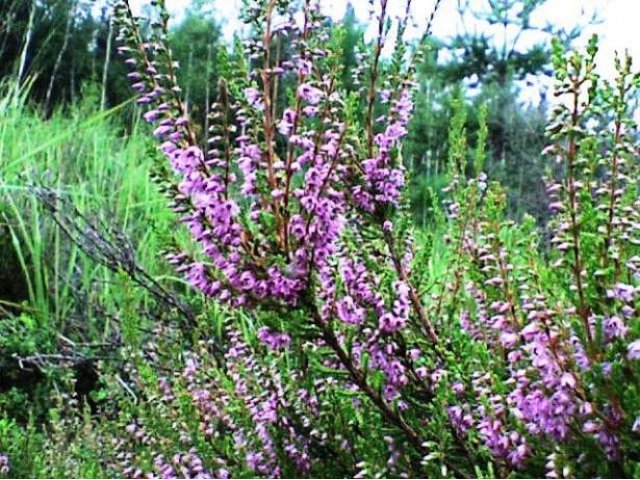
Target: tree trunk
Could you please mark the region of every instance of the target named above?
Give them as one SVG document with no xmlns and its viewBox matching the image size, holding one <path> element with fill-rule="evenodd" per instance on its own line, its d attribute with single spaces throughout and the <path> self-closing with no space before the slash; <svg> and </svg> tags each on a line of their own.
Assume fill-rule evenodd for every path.
<svg viewBox="0 0 640 480">
<path fill-rule="evenodd" d="M 75 59 L 72 59 L 72 62 L 70 76 L 70 98 L 73 103 L 76 99 L 77 95 L 76 94 L 77 89 L 76 88 L 76 74 Z"/>
<path fill-rule="evenodd" d="M 16 4 L 15 0 L 13 1 L 9 7 L 6 15 L 6 19 L 4 22 L 5 28 L 3 34 L 3 39 L 2 44 L 0 47 L 0 58 L 3 58 L 4 53 L 13 28 L 16 15 L 14 11 L 14 8 Z"/>
<path fill-rule="evenodd" d="M 21 86 L 25 73 L 26 69 L 27 56 L 31 40 L 33 33 L 34 26 L 36 5 L 35 6 L 35 0 L 31 2 L 31 10 L 29 16 L 27 28 L 25 34 L 24 45 L 21 53 L 20 60 L 17 77 L 18 79 L 18 86 Z"/>
<path fill-rule="evenodd" d="M 107 101 L 107 94 L 108 72 L 110 62 L 112 42 L 114 21 L 110 15 L 109 20 L 109 27 L 107 39 L 105 59 L 104 61 L 102 79 L 102 88 L 100 108 L 101 110 L 105 110 Z"/>
<path fill-rule="evenodd" d="M 64 54 L 67 48 L 71 32 L 71 27 L 75 14 L 77 3 L 74 1 L 68 14 L 62 47 L 58 53 L 49 82 L 46 94 L 44 111 L 45 109 L 45 116 L 49 116 L 51 112 L 51 99 L 56 76 L 57 76 Z"/>
</svg>

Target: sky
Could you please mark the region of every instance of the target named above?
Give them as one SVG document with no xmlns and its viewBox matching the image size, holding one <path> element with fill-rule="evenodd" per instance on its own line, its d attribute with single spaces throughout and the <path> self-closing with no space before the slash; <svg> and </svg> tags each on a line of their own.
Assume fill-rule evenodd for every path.
<svg viewBox="0 0 640 480">
<path fill-rule="evenodd" d="M 569 28 L 581 23 L 586 23 L 592 12 L 597 12 L 600 22 L 585 29 L 583 37 L 576 45 L 584 44 L 591 33 L 597 33 L 600 38 L 599 70 L 606 77 L 613 77 L 613 56 L 616 51 L 623 53 L 626 49 L 636 59 L 635 66 L 640 65 L 640 37 L 638 30 L 638 19 L 640 19 L 640 0 L 548 0 L 533 19 L 533 23 L 540 26 L 549 23 Z M 475 31 L 503 36 L 503 31 L 493 32 L 487 29 L 487 25 L 474 19 L 468 13 L 461 17 L 457 8 L 459 0 L 442 0 L 441 7 L 437 13 L 433 25 L 433 34 L 442 38 L 448 38 L 458 33 Z M 216 12 L 216 17 L 222 21 L 224 35 L 229 39 L 241 26 L 237 18 L 242 0 L 209 0 L 212 10 Z M 413 7 L 414 28 L 409 30 L 409 35 L 419 35 L 432 11 L 435 0 L 413 0 Z M 321 5 L 329 15 L 338 21 L 344 14 L 347 0 L 320 0 Z M 364 24 L 369 20 L 369 0 L 351 0 L 358 16 Z M 189 0 L 166 0 L 169 9 L 178 18 L 189 3 Z M 547 37 L 533 32 L 528 37 L 520 37 L 519 44 L 521 48 Z M 400 15 L 404 7 L 405 0 L 389 0 L 391 15 Z M 486 8 L 487 0 L 468 0 L 474 10 Z M 130 0 L 134 8 L 139 8 L 149 0 Z"/>
</svg>

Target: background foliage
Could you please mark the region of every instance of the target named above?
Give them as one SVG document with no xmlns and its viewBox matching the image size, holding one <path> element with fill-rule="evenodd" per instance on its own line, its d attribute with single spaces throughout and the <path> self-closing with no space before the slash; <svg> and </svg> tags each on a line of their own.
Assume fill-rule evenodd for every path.
<svg viewBox="0 0 640 480">
<path fill-rule="evenodd" d="M 422 357 L 416 371 L 427 387 L 412 393 L 408 420 L 421 427 L 428 454 L 405 447 L 402 435 L 352 383 L 324 346 L 315 343 L 299 312 L 251 314 L 222 306 L 195 292 L 164 258 L 166 253 L 191 244 L 166 200 L 166 162 L 156 150 L 149 127 L 137 121 L 143 111 L 133 100 L 111 13 L 79 0 L 0 0 L 0 391 L 0 477 L 140 477 L 151 472 L 165 477 L 230 476 L 340 477 L 409 476 L 529 477 L 640 476 L 638 449 L 638 324 L 636 316 L 637 136 L 632 118 L 638 80 L 621 59 L 618 67 L 623 83 L 594 87 L 579 126 L 551 109 L 544 89 L 537 104 L 525 103 L 522 94 L 532 76 L 556 76 L 561 92 L 571 74 L 595 82 L 588 54 L 563 57 L 563 51 L 580 32 L 549 27 L 544 32 L 559 39 L 554 50 L 547 39 L 528 49 L 498 43 L 484 35 L 461 35 L 453 39 L 427 38 L 427 51 L 417 68 L 415 107 L 402 155 L 411 183 L 398 225 L 415 224 L 415 274 L 421 299 L 456 357 Z M 582 388 L 592 396 L 577 403 L 604 409 L 595 415 L 567 412 L 570 439 L 528 433 L 521 419 L 501 416 L 517 372 L 506 358 L 518 350 L 504 334 L 514 333 L 495 318 L 506 313 L 523 322 L 544 309 L 554 312 L 548 326 L 565 344 L 585 343 L 593 368 L 578 370 L 579 359 L 564 360 L 558 383 L 540 389 L 575 395 Z M 169 32 L 183 97 L 203 144 L 221 87 L 243 62 L 241 41 L 225 43 L 216 17 L 197 2 Z M 355 75 L 371 47 L 351 7 L 342 22 L 329 26 L 338 49 L 344 91 L 355 95 L 360 86 Z M 545 0 L 499 0 L 474 13 L 495 28 L 533 29 L 530 18 Z M 573 167 L 557 148 L 577 141 L 587 156 Z M 575 371 L 585 385 L 574 389 L 563 373 Z M 571 309 L 589 311 L 585 325 L 571 319 Z M 381 390 L 386 378 L 378 370 L 369 381 Z M 346 240 L 353 252 L 364 245 L 356 238 Z M 142 22 L 143 34 L 153 33 L 153 25 Z M 555 181 L 569 194 L 558 198 Z M 271 402 L 283 413 L 272 419 Z M 533 424 L 546 412 L 535 410 Z M 280 330 L 293 338 L 272 336 Z"/>
</svg>

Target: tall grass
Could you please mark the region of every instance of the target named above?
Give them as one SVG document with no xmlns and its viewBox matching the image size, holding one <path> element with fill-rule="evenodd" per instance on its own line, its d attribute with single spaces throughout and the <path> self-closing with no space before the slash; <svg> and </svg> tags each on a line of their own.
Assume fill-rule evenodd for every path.
<svg viewBox="0 0 640 480">
<path fill-rule="evenodd" d="M 11 476 L 97 478 L 106 476 L 105 464 L 97 453 L 108 447 L 95 435 L 96 418 L 82 414 L 77 402 L 79 376 L 76 360 L 89 359 L 100 374 L 100 383 L 92 387 L 90 397 L 116 402 L 116 388 L 107 385 L 118 379 L 128 351 L 135 352 L 156 321 L 176 318 L 147 287 L 142 289 L 125 266 L 115 269 L 72 239 L 37 192 L 53 192 L 61 212 L 70 207 L 69 220 L 81 225 L 95 226 L 99 238 L 89 236 L 97 248 L 116 237 L 132 247 L 122 255 L 134 254 L 136 264 L 161 288 L 171 283 L 171 291 L 182 284 L 162 256 L 176 236 L 175 216 L 149 174 L 153 169 L 153 147 L 142 125 L 133 124 L 125 132 L 121 115 L 130 104 L 101 112 L 99 98 L 89 95 L 81 104 L 54 111 L 48 119 L 27 104 L 27 88 L 20 90 L 12 85 L 0 90 L 0 278 L 14 285 L 0 285 L 0 453 L 8 453 L 12 463 Z M 119 428 L 102 417 L 101 428 Z"/>
<path fill-rule="evenodd" d="M 139 321 L 133 313 L 129 318 L 122 318 L 127 305 L 149 306 L 148 292 L 134 288 L 127 276 L 92 261 L 75 243 L 71 242 L 34 194 L 33 185 L 50 188 L 97 224 L 104 224 L 126 235 L 134 247 L 137 262 L 153 276 L 167 273 L 161 254 L 173 225 L 173 214 L 165 207 L 166 202 L 149 178 L 153 160 L 148 153 L 149 145 L 135 124 L 130 134 L 123 136 L 116 120 L 119 108 L 100 113 L 96 100 L 91 98 L 65 112 L 57 111 L 47 120 L 29 108 L 20 92 L 9 88 L 0 101 L 0 216 L 3 251 L 1 268 L 15 281 L 24 283 L 26 298 L 0 298 L 1 304 L 6 308 L 32 316 L 41 330 L 59 338 L 50 340 L 55 344 L 62 335 L 66 341 L 103 342 L 117 330 L 111 321 L 97 321 L 93 311 L 97 306 L 114 314 L 112 321 Z M 90 293 L 84 301 L 87 312 L 77 312 L 79 292 Z"/>
</svg>

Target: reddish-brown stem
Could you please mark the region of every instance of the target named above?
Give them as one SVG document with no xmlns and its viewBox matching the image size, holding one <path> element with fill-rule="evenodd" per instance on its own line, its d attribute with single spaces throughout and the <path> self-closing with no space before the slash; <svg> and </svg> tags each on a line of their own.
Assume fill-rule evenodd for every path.
<svg viewBox="0 0 640 480">
<path fill-rule="evenodd" d="M 389 405 L 379 392 L 371 386 L 367 380 L 366 375 L 358 366 L 354 364 L 352 357 L 345 350 L 340 343 L 330 325 L 321 318 L 315 305 L 310 304 L 314 323 L 320 330 L 325 343 L 336 355 L 343 366 L 347 371 L 351 379 L 358 387 L 372 402 L 379 410 L 386 421 L 400 429 L 405 435 L 413 447 L 423 455 L 428 453 L 423 440 L 413 427 L 407 423 L 403 416 Z M 466 478 L 466 475 L 461 471 L 459 467 L 443 459 L 444 464 L 455 474 L 457 478 Z"/>
<path fill-rule="evenodd" d="M 501 285 L 504 293 L 504 296 L 509 305 L 509 312 L 511 319 L 511 323 L 514 329 L 519 330 L 520 326 L 516 311 L 516 302 L 511 287 L 508 272 L 508 267 L 503 258 L 502 251 L 503 246 L 499 239 L 500 225 L 494 223 L 494 229 L 493 234 L 494 240 L 492 243 L 493 255 L 495 256 L 501 281 Z"/>
<path fill-rule="evenodd" d="M 224 194 L 224 198 L 228 200 L 229 194 L 230 178 L 231 172 L 232 142 L 230 131 L 229 118 L 231 113 L 230 110 L 230 103 L 229 94 L 225 82 L 221 80 L 220 82 L 218 104 L 222 107 L 218 112 L 222 121 L 224 144 L 224 153 L 223 151 L 225 165 L 224 170 L 224 183 L 225 189 Z M 207 131 L 205 135 L 209 135 Z"/>
<path fill-rule="evenodd" d="M 274 148 L 275 138 L 275 116 L 274 114 L 276 101 L 272 89 L 272 77 L 271 54 L 272 30 L 273 14 L 276 4 L 276 0 L 269 0 L 265 17 L 266 24 L 263 39 L 264 48 L 265 52 L 262 73 L 263 100 L 264 104 L 263 125 L 266 148 L 267 176 L 267 181 L 272 192 L 278 188 L 278 184 L 274 169 L 274 163 L 276 159 L 276 154 Z M 276 222 L 276 229 L 282 250 L 286 252 L 285 237 L 285 228 L 279 205 L 280 200 L 271 196 L 269 200 Z"/>
<path fill-rule="evenodd" d="M 362 392 L 366 394 L 381 412 L 386 420 L 395 425 L 403 431 L 413 446 L 422 453 L 426 453 L 423 443 L 418 434 L 404 419 L 401 414 L 391 408 L 378 391 L 375 390 L 368 382 L 366 378 L 366 374 L 355 365 L 352 358 L 344 349 L 338 340 L 330 325 L 323 321 L 316 308 L 312 305 L 313 318 L 314 322 L 321 332 L 323 339 L 329 348 L 331 348 L 337 356 L 343 366 L 348 372 L 354 383 L 359 387 Z"/>
<path fill-rule="evenodd" d="M 453 297 L 451 301 L 455 301 L 460 286 L 462 274 L 462 269 L 460 263 L 463 253 L 463 245 L 466 234 L 470 216 L 468 211 L 464 213 L 466 213 L 462 221 L 459 238 L 458 236 L 455 250 L 456 254 L 455 260 L 453 265 L 454 277 L 452 292 Z M 436 305 L 435 318 L 438 319 L 441 313 L 445 294 L 447 289 L 446 286 L 446 282 L 441 282 L 442 288 Z M 473 212 L 475 208 L 471 208 L 469 211 Z M 475 200 L 473 200 L 472 206 L 475 205 Z"/>
<path fill-rule="evenodd" d="M 262 72 L 263 94 L 264 109 L 263 122 L 264 133 L 267 152 L 268 181 L 271 188 L 276 190 L 276 181 L 273 168 L 274 157 L 275 153 L 273 147 L 273 129 L 274 125 L 272 113 L 271 71 L 271 62 L 272 18 L 276 0 L 270 0 L 267 8 L 265 34 L 264 32 L 263 41 L 265 52 Z"/>
<path fill-rule="evenodd" d="M 387 0 L 381 0 L 381 10 L 378 25 L 378 31 L 374 54 L 373 62 L 370 71 L 370 81 L 368 93 L 368 101 L 366 121 L 367 135 L 367 153 L 368 157 L 373 157 L 374 136 L 373 113 L 376 97 L 376 87 L 378 76 L 379 61 L 384 43 L 384 33 L 387 5 Z"/>
<path fill-rule="evenodd" d="M 577 191 L 576 184 L 576 163 L 578 152 L 578 147 L 575 130 L 578 126 L 580 118 L 579 102 L 579 98 L 582 82 L 577 76 L 572 79 L 572 84 L 573 102 L 571 116 L 571 130 L 569 133 L 569 141 L 567 152 L 568 185 L 569 205 L 569 211 L 571 227 L 573 260 L 572 268 L 576 283 L 576 288 L 578 293 L 579 301 L 577 312 L 582 320 L 586 336 L 590 345 L 592 345 L 593 340 L 589 323 L 590 312 L 587 304 L 582 277 L 583 264 L 582 263 L 580 249 L 581 245 L 580 232 L 580 227 L 578 217 Z"/>
<path fill-rule="evenodd" d="M 125 6 L 129 25 L 131 28 L 140 57 L 145 67 L 145 71 L 154 68 L 150 60 L 144 47 L 144 44 L 128 0 L 123 0 L 123 5 Z M 189 121 L 182 127 L 187 135 L 186 145 L 197 146 L 196 136 Z M 168 79 L 171 86 L 177 86 L 177 82 L 170 51 L 167 51 L 168 63 Z M 174 107 L 178 112 L 179 117 L 187 118 L 184 106 L 177 95 L 178 94 L 174 94 Z M 157 78 L 153 75 L 146 76 L 152 83 L 154 88 L 160 88 Z M 203 159 L 200 163 L 200 169 L 206 176 L 210 171 Z M 163 20 L 163 30 L 168 31 L 167 20 Z"/>
<path fill-rule="evenodd" d="M 412 284 L 399 256 L 395 248 L 395 244 L 392 233 L 384 230 L 384 238 L 388 248 L 395 269 L 399 279 L 404 282 L 409 290 L 410 301 L 428 336 L 434 345 L 439 345 L 439 340 L 438 335 L 429 320 L 421 300 L 416 290 Z"/>
<path fill-rule="evenodd" d="M 617 150 L 621 142 L 622 136 L 622 120 L 618 117 L 615 122 L 615 126 L 613 144 L 613 152 L 611 178 L 609 193 L 609 199 L 606 232 L 604 247 L 603 264 L 607 266 L 608 262 L 609 253 L 613 245 L 614 216 L 615 216 L 617 181 L 619 162 Z M 615 262 L 614 282 L 619 277 L 620 264 L 619 258 Z"/>
<path fill-rule="evenodd" d="M 289 216 L 289 201 L 292 177 L 293 176 L 292 167 L 295 149 L 292 143 L 288 143 L 287 150 L 285 182 L 285 188 L 283 200 L 284 206 L 283 218 L 284 242 L 285 252 L 288 253 L 289 247 L 289 234 L 288 230 Z M 306 55 L 303 55 L 305 46 L 308 39 L 309 25 L 309 0 L 306 0 L 304 12 L 304 24 L 302 38 L 300 44 L 301 45 L 300 54 L 300 59 L 306 59 Z M 302 101 L 299 95 L 296 95 L 295 115 L 290 136 L 297 136 L 300 116 L 302 112 Z M 298 74 L 298 86 L 304 82 L 305 78 L 304 74 L 299 69 Z"/>
</svg>

